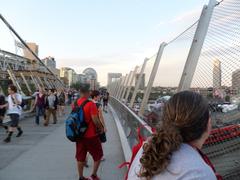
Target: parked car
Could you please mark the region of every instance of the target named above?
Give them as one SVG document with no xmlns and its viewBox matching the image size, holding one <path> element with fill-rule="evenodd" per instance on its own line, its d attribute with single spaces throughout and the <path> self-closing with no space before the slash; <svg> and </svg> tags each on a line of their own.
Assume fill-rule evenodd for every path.
<svg viewBox="0 0 240 180">
<path fill-rule="evenodd" d="M 148 104 L 148 109 L 149 111 L 158 110 L 162 110 L 160 109 L 164 106 L 165 102 L 166 102 L 172 97 L 170 96 L 163 96 L 159 98 L 152 104 Z"/>
<path fill-rule="evenodd" d="M 221 108 L 221 112 L 225 113 L 231 111 L 238 109 L 238 105 L 236 104 L 221 104 L 223 105 L 218 105 L 219 108 Z"/>
</svg>

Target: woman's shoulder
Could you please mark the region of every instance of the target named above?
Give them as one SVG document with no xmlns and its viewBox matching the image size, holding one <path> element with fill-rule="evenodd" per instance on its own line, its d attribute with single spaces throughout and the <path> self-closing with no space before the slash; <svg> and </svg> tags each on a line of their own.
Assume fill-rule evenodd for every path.
<svg viewBox="0 0 240 180">
<path fill-rule="evenodd" d="M 206 179 L 212 180 L 216 179 L 216 178 L 213 171 L 212 170 L 204 161 L 197 151 L 189 145 L 187 144 L 181 144 L 180 149 L 173 153 L 170 163 L 167 168 L 167 171 L 164 171 L 161 175 L 160 173 L 159 177 L 165 176 L 170 178 L 169 179 L 179 178 L 180 179 Z"/>
<path fill-rule="evenodd" d="M 196 150 L 195 150 L 190 146 L 186 144 L 182 144 L 179 150 L 175 151 L 172 156 L 171 159 L 170 163 L 165 171 L 157 175 L 156 175 L 152 178 L 153 180 L 164 179 L 170 180 L 181 179 L 187 180 L 188 179 L 197 179 L 202 180 L 204 179 L 215 180 L 216 178 L 213 172 L 209 166 L 203 161 L 201 157 Z M 142 179 L 137 176 L 141 168 L 140 159 L 142 155 L 143 149 L 141 148 L 137 154 L 131 166 L 129 173 L 129 178 L 136 179 Z"/>
</svg>

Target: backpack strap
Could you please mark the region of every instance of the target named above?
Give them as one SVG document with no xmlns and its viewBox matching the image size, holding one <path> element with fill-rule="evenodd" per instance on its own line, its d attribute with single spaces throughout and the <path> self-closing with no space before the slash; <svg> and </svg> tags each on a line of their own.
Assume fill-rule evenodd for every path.
<svg viewBox="0 0 240 180">
<path fill-rule="evenodd" d="M 88 99 L 83 102 L 79 107 L 77 101 L 79 100 L 77 99 L 74 103 L 74 104 L 73 108 L 74 106 L 73 111 L 77 111 L 78 109 L 82 107 L 82 108 L 89 102 L 90 102 Z"/>
<path fill-rule="evenodd" d="M 84 102 L 79 106 L 83 108 L 88 102 L 90 102 L 88 99 L 84 101 Z"/>
</svg>

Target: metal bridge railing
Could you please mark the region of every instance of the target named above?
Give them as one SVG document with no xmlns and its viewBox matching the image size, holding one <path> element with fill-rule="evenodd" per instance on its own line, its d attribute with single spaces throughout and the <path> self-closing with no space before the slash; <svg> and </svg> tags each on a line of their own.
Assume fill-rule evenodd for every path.
<svg viewBox="0 0 240 180">
<path fill-rule="evenodd" d="M 130 147 L 131 149 L 133 146 L 133 145 L 137 144 L 138 140 L 137 128 L 141 127 L 141 134 L 145 137 L 146 137 L 150 136 L 152 132 L 150 127 L 149 126 L 145 126 L 143 125 L 148 125 L 140 118 L 129 108 L 124 104 L 115 98 L 113 97 L 110 98 L 110 103 L 113 108 L 117 114 L 126 136 Z"/>
<path fill-rule="evenodd" d="M 190 90 L 200 93 L 209 100 L 209 107 L 214 129 L 206 145 L 204 146 L 204 150 L 210 157 L 216 167 L 217 171 L 226 179 L 239 179 L 240 170 L 240 131 L 239 127 L 240 117 L 240 49 L 240 25 L 240 0 L 224 0 L 219 2 L 215 0 L 209 0 L 209 4 L 203 7 L 199 20 L 177 36 L 167 43 L 161 43 L 159 50 L 153 57 L 152 63 L 148 64 L 151 61 L 145 60 L 143 64 L 142 78 L 139 78 L 136 83 L 132 85 L 133 99 L 130 101 L 125 101 L 120 97 L 115 95 L 115 91 L 121 92 L 126 86 L 119 80 L 109 85 L 110 93 L 113 97 L 111 101 L 123 122 L 122 124 L 125 128 L 126 136 L 133 134 L 129 142 L 131 146 L 136 140 L 136 135 L 135 130 L 139 122 L 146 123 L 153 127 L 158 124 L 161 117 L 161 109 L 170 96 L 179 91 Z M 234 131 L 230 130 L 232 125 L 235 129 Z M 144 66 L 145 61 L 147 66 Z"/>
</svg>

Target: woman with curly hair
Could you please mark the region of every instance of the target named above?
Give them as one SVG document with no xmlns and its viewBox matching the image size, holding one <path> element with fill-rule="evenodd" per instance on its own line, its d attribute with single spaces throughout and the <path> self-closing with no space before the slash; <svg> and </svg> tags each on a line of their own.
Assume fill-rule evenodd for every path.
<svg viewBox="0 0 240 180">
<path fill-rule="evenodd" d="M 221 177 L 215 174 L 214 170 L 209 160 L 200 150 L 211 132 L 211 121 L 209 113 L 207 101 L 199 94 L 189 91 L 184 91 L 176 94 L 168 101 L 164 107 L 162 120 L 162 124 L 147 142 L 143 146 L 138 152 L 130 168 L 128 175 L 128 179 L 133 180 L 139 179 L 168 180 L 191 180 L 195 179 L 200 180 L 212 180 L 221 179 Z"/>
</svg>

